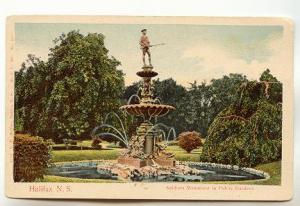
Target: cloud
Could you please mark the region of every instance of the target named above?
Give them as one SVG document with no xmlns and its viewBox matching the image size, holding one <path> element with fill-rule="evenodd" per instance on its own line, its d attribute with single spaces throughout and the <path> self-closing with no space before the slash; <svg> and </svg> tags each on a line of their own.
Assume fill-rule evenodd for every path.
<svg viewBox="0 0 300 206">
<path fill-rule="evenodd" d="M 230 26 L 226 25 L 222 26 L 169 25 L 149 25 L 151 42 L 166 42 L 165 46 L 155 48 L 151 49 L 152 55 L 152 62 L 156 70 L 159 74 L 158 78 L 162 79 L 173 78 L 180 84 L 187 86 L 195 80 L 201 82 L 204 80 L 209 81 L 213 78 L 218 78 L 230 73 L 242 73 L 253 79 L 257 79 L 262 71 L 269 68 L 274 75 L 279 79 L 285 76 L 285 70 L 282 64 L 283 60 L 288 59 L 286 56 L 286 47 L 281 37 L 283 31 L 281 27 L 247 26 Z M 111 25 L 95 24 L 91 25 L 83 24 L 78 25 L 74 24 L 19 24 L 16 28 L 16 43 L 14 59 L 14 69 L 19 70 L 21 63 L 26 60 L 28 54 L 34 54 L 46 61 L 48 57 L 49 48 L 53 46 L 52 40 L 63 32 L 67 32 L 75 28 L 79 29 L 85 34 L 89 32 L 105 33 L 105 46 L 110 50 L 110 54 L 120 60 L 122 64 L 119 68 L 125 73 L 125 84 L 128 85 L 135 81 L 139 80 L 135 73 L 142 67 L 141 52 L 138 46 L 139 33 L 141 25 Z"/>
<path fill-rule="evenodd" d="M 265 69 L 269 68 L 272 74 L 276 76 L 280 81 L 284 73 L 283 65 L 281 65 L 283 58 L 285 58 L 282 38 L 277 35 L 269 35 L 267 39 L 255 43 L 252 50 L 248 48 L 241 47 L 241 46 L 232 45 L 232 49 L 212 41 L 199 41 L 193 46 L 183 51 L 181 58 L 182 62 L 188 59 L 199 59 L 198 63 L 193 70 L 195 70 L 194 77 L 198 76 L 200 81 L 204 80 L 208 81 L 213 78 L 218 78 L 231 73 L 241 73 L 246 75 L 250 79 L 258 79 L 260 75 Z M 249 61 L 249 58 L 243 58 L 245 55 L 245 51 L 251 51 L 255 53 L 251 56 L 258 56 Z M 265 51 L 270 52 L 263 58 L 259 58 L 258 54 L 264 55 Z"/>
</svg>

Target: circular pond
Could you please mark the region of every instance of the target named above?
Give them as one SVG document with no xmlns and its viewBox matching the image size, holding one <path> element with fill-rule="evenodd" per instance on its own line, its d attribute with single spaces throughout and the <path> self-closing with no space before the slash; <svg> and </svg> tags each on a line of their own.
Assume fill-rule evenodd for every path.
<svg viewBox="0 0 300 206">
<path fill-rule="evenodd" d="M 153 167 L 149 167 L 148 170 L 143 169 L 143 171 L 125 165 L 104 161 L 90 161 L 88 162 L 76 162 L 58 163 L 49 168 L 47 172 L 48 175 L 87 179 L 107 179 L 116 180 L 121 179 L 129 181 L 158 182 L 180 182 L 185 181 L 189 182 L 210 181 L 234 181 L 249 180 L 268 179 L 269 175 L 265 172 L 249 168 L 241 168 L 237 166 L 226 165 L 210 163 L 194 162 L 177 162 L 177 169 L 167 168 L 162 168 L 158 169 Z M 127 174 L 125 179 L 123 174 Z M 108 163 L 111 167 L 107 167 Z"/>
</svg>

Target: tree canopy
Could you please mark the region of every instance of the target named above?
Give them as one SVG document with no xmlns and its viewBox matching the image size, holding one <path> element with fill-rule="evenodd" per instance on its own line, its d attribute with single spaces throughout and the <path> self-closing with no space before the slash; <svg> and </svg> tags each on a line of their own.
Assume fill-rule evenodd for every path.
<svg viewBox="0 0 300 206">
<path fill-rule="evenodd" d="M 67 34 L 63 34 L 54 40 L 54 45 L 49 52 L 47 61 L 43 61 L 32 55 L 28 56 L 27 64 L 24 63 L 19 71 L 15 73 L 15 94 L 16 126 L 22 130 L 29 133 L 49 138 L 79 138 L 89 134 L 91 129 L 101 122 L 105 115 L 112 111 L 118 111 L 124 86 L 123 72 L 116 68 L 121 63 L 113 57 L 108 56 L 108 50 L 104 45 L 104 36 L 101 34 L 92 33 L 85 35 L 79 33 L 79 31 L 72 31 Z"/>
<path fill-rule="evenodd" d="M 204 83 L 199 84 L 196 82 L 190 84 L 190 87 L 186 88 L 180 85 L 172 78 L 163 80 L 158 79 L 154 80 L 154 84 L 155 97 L 158 97 L 163 104 L 168 104 L 173 106 L 177 109 L 171 112 L 167 115 L 158 119 L 158 121 L 167 125 L 175 128 L 177 133 L 178 134 L 185 131 L 197 131 L 205 136 L 209 126 L 217 114 L 233 102 L 237 94 L 236 92 L 240 84 L 247 81 L 247 77 L 239 74 L 228 74 L 219 79 L 215 79 L 211 80 L 210 84 Z M 132 95 L 137 93 L 139 86 L 139 82 L 136 82 L 131 85 L 126 87 L 123 98 L 127 99 Z M 134 98 L 132 103 L 136 103 Z"/>
</svg>

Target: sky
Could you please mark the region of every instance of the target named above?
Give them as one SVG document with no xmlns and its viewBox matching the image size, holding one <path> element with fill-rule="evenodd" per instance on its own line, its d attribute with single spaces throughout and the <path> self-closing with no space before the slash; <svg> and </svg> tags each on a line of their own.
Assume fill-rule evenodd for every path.
<svg viewBox="0 0 300 206">
<path fill-rule="evenodd" d="M 16 55 L 14 59 L 14 66 L 15 70 L 19 70 L 21 65 L 27 58 L 27 54 L 33 54 L 39 57 L 43 60 L 47 60 L 50 47 L 54 46 L 53 40 L 63 33 L 67 33 L 72 30 L 79 30 L 81 34 L 96 33 L 102 33 L 105 37 L 105 46 L 109 51 L 109 55 L 113 56 L 121 62 L 119 69 L 122 69 L 125 74 L 125 85 L 129 85 L 134 82 L 139 80 L 135 73 L 142 67 L 142 55 L 139 46 L 139 41 L 141 34 L 140 30 L 144 28 L 148 28 L 148 34 L 151 44 L 165 43 L 165 45 L 151 48 L 152 62 L 155 71 L 159 73 L 158 78 L 163 79 L 172 78 L 182 85 L 188 87 L 190 83 L 196 81 L 200 83 L 204 81 L 208 83 L 214 78 L 219 78 L 230 73 L 240 73 L 246 75 L 250 80 L 258 79 L 261 73 L 267 68 L 279 79 L 283 76 L 285 71 L 280 63 L 284 57 L 283 42 L 282 38 L 283 34 L 283 27 L 279 26 L 251 26 L 217 25 L 170 25 L 165 24 L 153 25 L 149 24 L 145 25 L 135 24 L 94 24 L 52 23 L 17 23 L 15 27 Z"/>
</svg>

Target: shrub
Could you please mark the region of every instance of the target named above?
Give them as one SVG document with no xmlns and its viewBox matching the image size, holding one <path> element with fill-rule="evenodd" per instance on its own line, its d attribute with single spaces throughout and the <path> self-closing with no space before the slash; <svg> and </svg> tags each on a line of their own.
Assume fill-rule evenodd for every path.
<svg viewBox="0 0 300 206">
<path fill-rule="evenodd" d="M 64 143 L 67 150 L 71 147 L 69 146 L 76 146 L 77 144 L 77 140 L 74 140 L 65 138 L 64 140 L 63 138 L 63 143 Z"/>
<path fill-rule="evenodd" d="M 92 141 L 91 146 L 96 149 L 101 149 L 102 148 L 100 144 L 102 142 L 100 138 L 94 138 Z"/>
<path fill-rule="evenodd" d="M 71 140 L 69 141 L 70 145 L 77 145 L 77 141 L 75 140 Z"/>
<path fill-rule="evenodd" d="M 14 145 L 13 149 L 14 149 L 14 182 L 31 182 L 38 178 L 42 178 L 46 168 L 47 168 L 50 161 L 50 149 L 51 141 L 44 141 L 41 137 L 35 136 L 31 136 L 27 134 L 15 134 L 14 141 Z"/>
<path fill-rule="evenodd" d="M 192 132 L 184 132 L 179 135 L 178 140 L 179 138 L 178 144 L 181 148 L 185 150 L 189 153 L 194 149 L 195 149 L 201 146 L 202 145 L 200 135 L 201 137 L 200 133 L 194 131 Z"/>
</svg>

